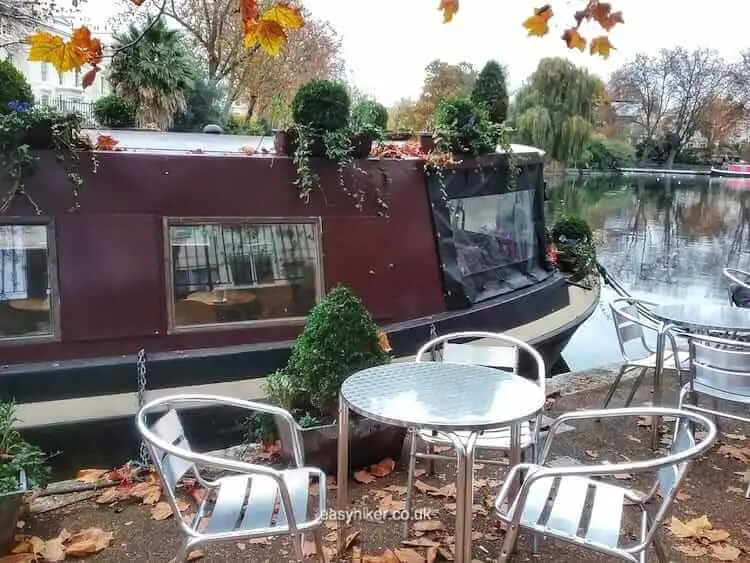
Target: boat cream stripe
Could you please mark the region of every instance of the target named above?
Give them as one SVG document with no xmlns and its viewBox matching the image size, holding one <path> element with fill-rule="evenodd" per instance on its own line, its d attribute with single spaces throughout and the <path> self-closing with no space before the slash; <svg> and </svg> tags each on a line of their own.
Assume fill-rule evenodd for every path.
<svg viewBox="0 0 750 563">
<path fill-rule="evenodd" d="M 124 393 L 92 397 L 21 404 L 17 404 L 17 413 L 20 420 L 16 427 L 20 429 L 109 419 L 135 416 L 138 406 L 137 393 Z M 172 394 L 199 393 L 208 393 L 250 400 L 262 399 L 264 395 L 262 387 L 265 378 L 183 387 L 177 387 L 146 391 L 146 401 Z"/>
</svg>

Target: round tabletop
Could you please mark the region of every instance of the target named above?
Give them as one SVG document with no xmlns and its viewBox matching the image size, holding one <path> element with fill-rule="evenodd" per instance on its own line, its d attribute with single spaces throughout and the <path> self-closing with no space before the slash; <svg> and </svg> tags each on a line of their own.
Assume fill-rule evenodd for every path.
<svg viewBox="0 0 750 563">
<path fill-rule="evenodd" d="M 708 303 L 684 303 L 682 304 L 659 305 L 649 308 L 654 316 L 665 322 L 670 323 L 682 328 L 691 329 L 733 332 L 750 332 L 750 310 Z"/>
<path fill-rule="evenodd" d="M 422 362 L 418 363 L 392 363 L 367 369 L 353 374 L 342 384 L 341 397 L 350 409 L 367 418 L 390 425 L 452 431 L 489 429 L 529 419 L 542 409 L 546 398 L 537 384 L 519 376 L 488 367 L 440 362 Z"/>
</svg>

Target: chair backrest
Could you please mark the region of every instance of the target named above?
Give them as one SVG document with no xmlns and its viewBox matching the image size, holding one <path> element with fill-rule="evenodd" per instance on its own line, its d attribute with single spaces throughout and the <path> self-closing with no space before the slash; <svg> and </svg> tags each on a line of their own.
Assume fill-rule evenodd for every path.
<svg viewBox="0 0 750 563">
<path fill-rule="evenodd" d="M 619 346 L 624 358 L 628 359 L 632 356 L 627 350 L 627 345 L 637 340 L 643 349 L 639 352 L 650 353 L 644 329 L 655 331 L 659 329 L 654 318 L 649 316 L 647 308 L 652 303 L 634 298 L 616 298 L 610 304 L 614 324 Z"/>
<path fill-rule="evenodd" d="M 661 467 L 658 471 L 657 482 L 662 498 L 667 498 L 678 488 L 691 460 L 691 458 L 683 461 Z M 675 431 L 673 435 L 673 441 L 670 450 L 670 454 L 679 454 L 690 450 L 697 447 L 696 441 L 694 436 L 690 429 L 689 421 L 684 418 L 677 418 L 675 421 Z"/>
<path fill-rule="evenodd" d="M 476 331 L 468 331 L 447 334 L 434 338 L 425 344 L 418 350 L 415 361 L 440 361 L 451 363 L 460 363 L 487 366 L 516 374 L 518 370 L 519 358 L 519 351 L 523 350 L 533 357 L 536 370 L 537 383 L 544 389 L 546 378 L 546 368 L 543 359 L 535 349 L 526 343 L 513 337 L 500 333 Z"/>
<path fill-rule="evenodd" d="M 710 393 L 715 390 L 717 395 L 729 395 L 724 398 L 739 397 L 750 397 L 750 343 L 737 340 L 699 335 L 691 335 L 689 339 L 691 382 L 699 384 Z"/>
<path fill-rule="evenodd" d="M 724 277 L 728 279 L 729 281 L 742 287 L 750 290 L 750 273 L 741 270 L 729 268 L 724 268 L 723 273 Z"/>
</svg>

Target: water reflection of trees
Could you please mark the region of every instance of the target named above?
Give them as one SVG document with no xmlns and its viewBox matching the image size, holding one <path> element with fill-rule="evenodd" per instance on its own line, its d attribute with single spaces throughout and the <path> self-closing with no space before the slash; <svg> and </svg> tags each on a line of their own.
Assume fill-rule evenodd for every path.
<svg viewBox="0 0 750 563">
<path fill-rule="evenodd" d="M 631 290 L 674 298 L 725 298 L 725 283 L 720 272 L 723 267 L 750 268 L 750 185 L 738 188 L 720 179 L 643 176 L 615 177 L 586 177 L 572 178 L 552 183 L 547 213 L 550 223 L 560 214 L 566 212 L 579 214 L 587 218 L 597 233 L 599 260 Z"/>
</svg>

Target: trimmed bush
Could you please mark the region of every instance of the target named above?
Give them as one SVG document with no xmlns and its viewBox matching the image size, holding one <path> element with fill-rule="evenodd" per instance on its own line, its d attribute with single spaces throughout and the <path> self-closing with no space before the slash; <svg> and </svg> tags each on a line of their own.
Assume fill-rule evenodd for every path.
<svg viewBox="0 0 750 563">
<path fill-rule="evenodd" d="M 497 123 L 502 123 L 506 121 L 508 112 L 509 100 L 507 90 L 505 72 L 501 66 L 495 61 L 489 61 L 482 70 L 478 76 L 471 93 L 471 99 L 474 104 L 481 105 L 487 110 L 490 121 Z"/>
<path fill-rule="evenodd" d="M 351 123 L 353 130 L 357 132 L 383 132 L 387 129 L 388 117 L 387 109 L 380 103 L 373 101 L 364 101 L 354 106 L 352 110 Z"/>
<path fill-rule="evenodd" d="M 628 167 L 636 163 L 636 151 L 634 147 L 628 143 L 617 139 L 608 139 L 602 136 L 597 136 L 590 140 L 584 153 L 584 160 L 589 168 L 601 170 L 609 170 Z"/>
<path fill-rule="evenodd" d="M 295 124 L 308 127 L 318 131 L 334 131 L 346 128 L 349 122 L 351 100 L 344 85 L 326 80 L 313 80 L 302 86 L 296 94 L 292 103 L 292 116 Z"/>
<path fill-rule="evenodd" d="M 552 230 L 553 243 L 558 244 L 572 241 L 583 242 L 590 242 L 592 239 L 592 231 L 586 220 L 579 216 L 575 215 L 562 215 L 555 223 Z"/>
<path fill-rule="evenodd" d="M 33 104 L 34 100 L 31 88 L 25 78 L 17 68 L 9 60 L 0 60 L 0 114 L 6 114 L 12 111 L 8 104 L 16 101 L 28 104 Z"/>
<path fill-rule="evenodd" d="M 136 111 L 134 106 L 122 97 L 115 95 L 110 95 L 101 98 L 95 102 L 93 110 L 96 118 L 101 126 L 111 128 L 125 128 L 134 127 L 136 122 Z"/>
<path fill-rule="evenodd" d="M 446 98 L 439 103 L 433 119 L 435 134 L 449 150 L 458 153 L 479 155 L 494 152 L 497 146 L 498 136 L 493 127 L 484 108 L 475 104 L 467 98 Z"/>
</svg>

